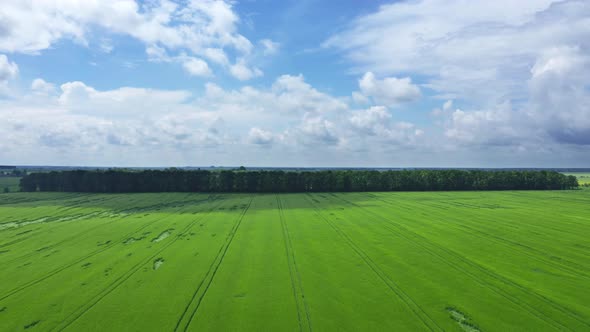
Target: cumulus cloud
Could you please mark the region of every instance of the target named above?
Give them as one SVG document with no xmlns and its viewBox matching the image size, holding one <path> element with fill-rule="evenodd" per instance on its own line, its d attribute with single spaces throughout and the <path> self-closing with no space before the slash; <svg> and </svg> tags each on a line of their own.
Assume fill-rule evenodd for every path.
<svg viewBox="0 0 590 332">
<path fill-rule="evenodd" d="M 110 53 L 114 50 L 114 46 L 112 40 L 108 38 L 102 38 L 99 45 L 99 49 L 104 53 Z"/>
<path fill-rule="evenodd" d="M 386 142 L 390 144 L 395 143 L 395 144 L 408 145 L 414 144 L 418 138 L 422 136 L 424 132 L 413 124 L 401 121 L 394 122 L 391 113 L 383 106 L 374 106 L 364 110 L 358 111 L 354 111 L 349 119 L 350 123 L 355 130 L 359 132 L 364 136 L 370 136 Z"/>
<path fill-rule="evenodd" d="M 364 96 L 372 98 L 379 105 L 393 106 L 402 103 L 414 101 L 420 98 L 421 94 L 418 86 L 414 85 L 409 77 L 403 78 L 388 77 L 378 80 L 372 72 L 367 72 L 359 81 L 359 86 L 361 91 Z"/>
<path fill-rule="evenodd" d="M 218 64 L 225 66 L 229 65 L 229 60 L 226 53 L 221 49 L 219 48 L 206 48 L 203 53 L 204 56 L 211 61 Z"/>
<path fill-rule="evenodd" d="M 260 43 L 263 47 L 263 54 L 266 55 L 272 55 L 276 54 L 279 50 L 280 44 L 269 39 L 263 39 L 259 41 L 261 42 Z"/>
<path fill-rule="evenodd" d="M 31 90 L 35 93 L 43 95 L 48 95 L 54 93 L 56 90 L 55 85 L 44 80 L 40 78 L 37 78 L 32 81 L 31 88 Z"/>
<path fill-rule="evenodd" d="M 301 124 L 298 129 L 303 133 L 298 137 L 306 144 L 318 144 L 316 143 L 331 145 L 339 143 L 339 139 L 335 131 L 335 124 L 329 120 L 325 119 L 320 116 L 316 116 L 306 113 Z"/>
<path fill-rule="evenodd" d="M 18 66 L 16 63 L 9 61 L 9 60 L 6 55 L 0 54 L 0 83 L 2 83 L 15 78 L 16 77 L 17 77 L 19 71 Z"/>
<path fill-rule="evenodd" d="M 249 68 L 246 63 L 244 59 L 239 59 L 237 63 L 231 65 L 230 69 L 230 73 L 236 78 L 242 81 L 249 80 L 253 78 L 262 76 L 263 74 L 261 70 L 257 68 Z"/>
<path fill-rule="evenodd" d="M 204 77 L 211 76 L 212 73 L 207 63 L 201 59 L 192 57 L 186 57 L 183 62 L 183 67 L 187 73 L 193 76 L 199 76 Z"/>
<path fill-rule="evenodd" d="M 392 117 L 385 107 L 381 106 L 375 106 L 366 110 L 357 112 L 350 117 L 350 121 L 353 126 L 358 129 L 366 132 L 370 134 L 375 134 L 383 125 L 383 123 L 389 121 Z"/>
<path fill-rule="evenodd" d="M 573 144 L 590 145 L 590 93 L 588 89 L 590 85 L 590 56 L 580 48 L 581 47 L 562 47 L 550 49 L 538 59 L 531 71 L 531 77 L 529 81 L 530 97 L 530 104 L 527 114 L 537 126 L 544 128 L 550 137 L 559 142 Z"/>
<path fill-rule="evenodd" d="M 468 111 L 456 110 L 450 114 L 445 133 L 448 138 L 466 144 L 505 145 L 531 145 L 540 146 L 551 143 L 558 144 L 590 145 L 590 95 L 587 90 L 590 85 L 590 56 L 577 47 L 562 47 L 550 49 L 539 57 L 531 69 L 528 84 L 527 102 L 515 109 L 509 101 L 485 109 Z"/>
<path fill-rule="evenodd" d="M 0 131 L 10 133 L 8 138 L 0 142 L 0 157 L 27 163 L 34 159 L 30 153 L 36 150 L 36 162 L 61 163 L 75 157 L 78 164 L 91 164 L 99 159 L 132 163 L 163 164 L 169 160 L 153 159 L 157 156 L 174 156 L 175 160 L 186 160 L 186 165 L 198 163 L 200 155 L 207 155 L 208 164 L 218 160 L 234 160 L 240 156 L 248 160 L 269 160 L 268 149 L 275 149 L 280 154 L 271 162 L 280 164 L 284 161 L 301 162 L 306 159 L 292 160 L 294 156 L 319 160 L 335 150 L 345 154 L 358 149 L 355 142 L 368 141 L 376 150 L 382 146 L 410 146 L 415 143 L 414 133 L 417 129 L 414 125 L 400 121 L 395 122 L 383 106 L 360 111 L 354 109 L 347 103 L 348 97 L 339 97 L 320 91 L 305 81 L 304 76 L 282 75 L 271 84 L 264 87 L 245 86 L 235 90 L 223 88 L 213 83 L 207 83 L 202 96 L 181 90 L 164 90 L 130 87 L 102 90 L 80 81 L 66 82 L 56 87 L 40 78 L 31 83 L 31 94 L 24 98 L 13 100 L 0 100 Z M 134 154 L 133 160 L 128 158 L 123 161 L 120 156 Z"/>
<path fill-rule="evenodd" d="M 434 0 L 396 2 L 381 6 L 376 12 L 358 17 L 345 28 L 328 39 L 322 46 L 338 50 L 350 63 L 354 72 L 374 72 L 383 75 L 420 75 L 423 88 L 433 91 L 435 97 L 448 101 L 431 112 L 443 127 L 446 145 L 468 145 L 474 148 L 509 146 L 520 148 L 524 146 L 541 150 L 550 145 L 575 145 L 582 146 L 590 144 L 590 69 L 589 50 L 590 26 L 586 23 L 590 13 L 590 3 L 583 0 L 527 0 L 516 2 L 505 0 L 467 5 L 461 0 L 440 1 Z M 374 75 L 365 76 L 360 82 L 362 95 L 371 97 L 378 104 L 386 105 L 395 100 L 377 92 Z M 388 88 L 383 91 L 391 92 L 394 88 Z M 357 94 L 355 100 L 362 101 Z"/>
<path fill-rule="evenodd" d="M 56 98 L 59 105 L 72 111 L 100 116 L 131 117 L 141 116 L 147 114 L 164 113 L 172 107 L 176 107 L 180 106 L 192 96 L 188 91 L 176 90 L 171 91 L 128 87 L 104 91 L 100 91 L 79 81 L 65 83 L 60 86 L 61 94 Z"/>
<path fill-rule="evenodd" d="M 236 56 L 236 66 L 231 72 L 242 80 L 258 76 L 260 71 L 244 61 L 254 48 L 253 44 L 238 31 L 239 17 L 234 10 L 232 1 L 222 0 L 194 0 L 179 2 L 164 0 L 141 2 L 130 0 L 85 1 L 81 0 L 63 1 L 34 1 L 6 0 L 0 8 L 0 51 L 37 54 L 64 39 L 72 40 L 82 45 L 93 44 L 89 42 L 97 28 L 113 35 L 125 35 L 136 39 L 146 44 L 146 52 L 150 60 L 163 61 L 173 59 L 183 52 L 189 52 L 190 56 L 208 59 L 227 68 L 228 62 L 226 49 Z M 114 48 L 111 38 L 102 38 L 96 43 L 103 53 L 110 53 Z M 263 52 L 268 52 L 275 45 L 268 41 L 259 45 Z"/>
<path fill-rule="evenodd" d="M 274 139 L 274 135 L 270 131 L 266 131 L 262 129 L 254 127 L 249 130 L 247 141 L 253 144 L 263 145 L 267 145 L 272 144 L 272 143 Z"/>
<path fill-rule="evenodd" d="M 530 68 L 545 50 L 554 46 L 584 44 L 590 34 L 590 28 L 585 22 L 590 12 L 590 4 L 584 0 L 525 0 L 516 2 L 503 0 L 466 5 L 462 0 L 439 1 L 435 0 L 418 1 L 403 1 L 381 6 L 377 12 L 358 17 L 347 28 L 328 39 L 323 46 L 340 50 L 357 71 L 371 71 L 383 74 L 416 73 L 426 77 L 428 87 L 435 90 L 443 98 L 466 98 L 476 102 L 482 101 L 495 103 L 505 97 L 518 98 L 527 92 L 522 83 L 527 79 Z"/>
</svg>

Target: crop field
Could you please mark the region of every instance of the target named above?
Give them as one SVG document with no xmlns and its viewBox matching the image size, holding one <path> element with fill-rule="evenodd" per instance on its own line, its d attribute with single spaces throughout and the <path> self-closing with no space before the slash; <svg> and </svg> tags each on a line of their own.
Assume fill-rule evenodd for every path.
<svg viewBox="0 0 590 332">
<path fill-rule="evenodd" d="M 565 191 L 455 192 L 299 194 L 116 194 L 18 193 L 0 194 L 0 330 L 5 331 L 429 331 L 590 331 L 590 190 Z"/>
<path fill-rule="evenodd" d="M 569 173 L 564 173 L 562 174 L 568 175 L 572 175 L 576 176 L 580 185 L 589 184 L 590 184 L 590 173 L 586 172 L 571 172 Z"/>
<path fill-rule="evenodd" d="M 9 192 L 16 192 L 20 190 L 19 185 L 20 178 L 18 177 L 0 177 L 0 193 L 3 193 L 7 188 Z"/>
</svg>

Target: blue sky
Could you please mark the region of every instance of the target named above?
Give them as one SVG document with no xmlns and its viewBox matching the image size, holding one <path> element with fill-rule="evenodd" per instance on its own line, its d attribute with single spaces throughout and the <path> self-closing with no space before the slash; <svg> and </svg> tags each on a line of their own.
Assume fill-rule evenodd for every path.
<svg viewBox="0 0 590 332">
<path fill-rule="evenodd" d="M 31 1 L 7 0 L 0 3 L 0 131 L 4 134 L 0 144 L 0 164 L 128 166 L 247 165 L 256 166 L 527 167 L 588 167 L 590 163 L 590 25 L 590 3 L 580 0 L 469 1 L 465 0 L 361 1 L 182 0 Z"/>
</svg>

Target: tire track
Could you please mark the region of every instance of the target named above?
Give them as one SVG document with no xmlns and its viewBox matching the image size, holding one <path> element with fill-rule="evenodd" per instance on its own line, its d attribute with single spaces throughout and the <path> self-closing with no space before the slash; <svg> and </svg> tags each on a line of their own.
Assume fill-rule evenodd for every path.
<svg viewBox="0 0 590 332">
<path fill-rule="evenodd" d="M 299 271 L 296 263 L 295 256 L 288 228 L 287 224 L 284 217 L 284 213 L 281 200 L 278 194 L 276 196 L 277 204 L 279 211 L 280 223 L 281 221 L 286 252 L 289 268 L 292 288 L 294 296 L 296 302 L 298 319 L 300 331 L 312 331 L 312 327 L 309 310 L 305 297 Z M 305 316 L 300 313 L 304 310 Z"/>
<path fill-rule="evenodd" d="M 488 282 L 482 282 L 481 278 L 451 262 L 451 260 L 459 261 L 468 266 L 477 270 L 485 276 L 502 284 L 509 286 L 527 294 L 546 304 L 556 311 L 560 312 L 584 325 L 590 327 L 590 324 L 576 314 L 538 293 L 506 278 L 458 254 L 451 250 L 447 249 L 412 231 L 392 221 L 350 201 L 332 194 L 332 196 L 341 200 L 364 211 L 368 214 L 397 228 L 401 233 L 396 231 L 389 227 L 385 227 L 395 234 L 403 237 L 407 240 L 413 243 L 452 267 L 458 271 L 465 274 L 484 287 L 489 289 L 513 303 L 550 325 L 559 330 L 571 330 L 571 329 L 525 302 L 514 297 L 501 288 L 493 285 Z M 446 258 L 439 252 L 444 253 L 453 259 Z"/>
<path fill-rule="evenodd" d="M 97 216 L 102 218 L 105 213 L 117 214 L 128 213 L 127 215 L 123 215 L 118 218 L 111 218 L 106 222 L 102 223 L 99 225 L 88 230 L 82 231 L 66 238 L 61 241 L 51 244 L 46 247 L 53 248 L 68 242 L 71 240 L 79 238 L 79 234 L 90 234 L 90 232 L 102 226 L 114 223 L 131 216 L 133 216 L 133 214 L 129 212 L 132 209 L 123 209 L 121 210 L 117 210 L 103 211 L 96 215 L 90 216 L 87 215 L 77 219 L 68 220 L 64 222 L 79 221 L 90 217 Z M 193 203 L 189 206 L 194 206 L 203 203 L 209 202 L 209 198 L 205 199 L 196 201 L 174 201 L 168 204 L 171 205 L 173 202 L 176 207 L 179 204 L 184 204 L 185 207 L 187 203 Z M 6 263 L 12 263 L 16 261 L 21 260 L 40 253 L 36 251 L 32 251 L 25 255 L 13 258 L 11 261 L 7 261 Z M 31 237 L 39 234 L 35 234 L 30 236 Z M 153 204 L 148 207 L 154 206 Z M 0 244 L 0 249 L 2 246 Z"/>
<path fill-rule="evenodd" d="M 497 235 L 486 233 L 471 226 L 463 224 L 459 225 L 445 224 L 445 227 L 454 228 L 466 234 L 478 236 L 480 238 L 488 240 L 510 248 L 511 249 L 516 249 L 524 255 L 530 258 L 551 266 L 566 273 L 570 273 L 579 277 L 590 278 L 590 275 L 579 270 L 580 269 L 586 270 L 586 267 L 564 258 L 558 257 L 564 264 L 543 258 L 551 256 L 551 255 L 539 249 L 501 237 Z M 405 203 L 400 205 L 404 205 L 411 210 L 418 210 L 420 207 Z M 393 203 L 387 200 L 373 196 L 377 200 L 381 201 L 393 207 Z M 445 213 L 444 214 L 446 219 L 457 221 L 462 221 Z M 480 216 L 471 219 L 487 221 Z M 469 230 L 467 231 L 460 228 L 462 228 Z M 422 221 L 416 220 L 418 222 Z"/>
<path fill-rule="evenodd" d="M 162 252 L 173 244 L 185 234 L 191 230 L 193 226 L 202 220 L 223 203 L 218 203 L 209 209 L 209 211 L 205 214 L 200 216 L 191 222 L 177 234 L 174 238 L 163 245 L 152 255 L 136 264 L 129 270 L 116 279 L 101 292 L 96 295 L 84 305 L 80 307 L 63 320 L 60 324 L 51 329 L 51 331 L 63 331 L 99 303 L 104 298 L 114 291 L 144 266 L 150 263 Z"/>
<path fill-rule="evenodd" d="M 14 197 L 15 200 L 9 201 L 9 200 L 2 202 L 0 200 L 0 205 L 18 204 L 35 203 L 49 201 L 57 201 L 68 200 L 74 198 L 86 196 L 90 195 L 91 194 L 73 193 L 71 194 L 64 194 L 63 196 L 52 198 L 39 198 L 41 199 L 20 198 Z M 19 192 L 19 194 L 24 193 L 31 194 L 30 192 Z"/>
<path fill-rule="evenodd" d="M 233 240 L 245 215 L 249 209 L 253 200 L 253 195 L 248 204 L 237 219 L 232 229 L 228 235 L 226 241 L 222 246 L 218 252 L 203 280 L 201 281 L 177 322 L 174 331 L 179 331 L 185 320 L 187 321 L 182 328 L 183 331 L 187 331 L 197 312 L 200 307 L 201 303 L 207 292 Z"/>
<path fill-rule="evenodd" d="M 1 301 L 20 292 L 41 282 L 51 277 L 96 255 L 109 249 L 118 244 L 123 240 L 135 234 L 159 221 L 169 218 L 166 216 L 161 218 L 157 219 L 138 228 L 133 231 L 127 233 L 122 237 L 120 237 L 115 241 L 103 246 L 99 249 L 94 251 L 89 254 L 79 258 L 72 262 L 62 266 L 52 271 L 45 275 L 28 282 L 9 291 L 5 294 L 0 297 L 0 301 Z"/>
<path fill-rule="evenodd" d="M 308 192 L 307 192 L 306 197 L 315 211 L 316 215 L 326 222 L 338 235 L 344 239 L 347 243 L 355 252 L 386 285 L 420 320 L 430 331 L 444 331 L 428 314 L 387 275 L 379 267 L 361 248 L 356 245 L 348 235 L 333 223 L 329 221 L 329 219 L 322 215 Z"/>
</svg>

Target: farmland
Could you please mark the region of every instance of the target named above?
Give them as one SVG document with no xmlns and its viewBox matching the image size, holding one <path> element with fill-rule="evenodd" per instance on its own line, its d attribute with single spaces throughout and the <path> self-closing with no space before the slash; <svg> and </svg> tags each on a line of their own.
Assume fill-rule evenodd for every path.
<svg viewBox="0 0 590 332">
<path fill-rule="evenodd" d="M 580 185 L 590 185 L 590 173 L 586 172 L 572 172 L 568 173 L 562 173 L 566 175 L 571 175 L 576 176 Z"/>
<path fill-rule="evenodd" d="M 245 330 L 268 331 L 377 331 L 398 330 L 421 331 L 531 331 L 590 330 L 590 190 L 565 191 L 444 192 L 249 194 L 162 193 L 144 194 L 0 193 L 0 330 L 7 331 L 208 331 Z"/>
<path fill-rule="evenodd" d="M 5 192 L 3 191 L 8 190 L 10 192 L 15 192 L 20 190 L 19 186 L 19 182 L 20 178 L 18 177 L 0 177 L 0 192 Z"/>
</svg>

